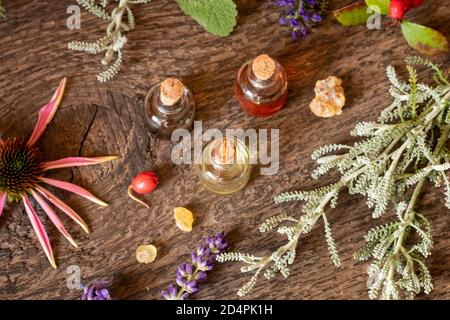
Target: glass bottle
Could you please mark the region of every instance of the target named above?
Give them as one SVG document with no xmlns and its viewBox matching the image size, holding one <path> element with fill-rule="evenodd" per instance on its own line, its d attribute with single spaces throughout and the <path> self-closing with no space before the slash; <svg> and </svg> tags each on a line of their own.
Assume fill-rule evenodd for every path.
<svg viewBox="0 0 450 320">
<path fill-rule="evenodd" d="M 199 177 L 202 184 L 209 190 L 217 194 L 225 195 L 234 193 L 244 188 L 250 179 L 251 167 L 249 162 L 250 158 L 249 152 L 247 146 L 240 140 L 236 138 L 218 138 L 208 143 L 202 150 L 202 160 L 199 166 Z"/>
<path fill-rule="evenodd" d="M 238 71 L 235 88 L 235 93 L 238 101 L 243 109 L 248 113 L 256 117 L 267 117 L 272 115 L 279 111 L 286 102 L 288 91 L 288 84 L 286 72 L 280 63 L 266 54 L 263 54 L 250 61 L 246 62 Z"/>
<path fill-rule="evenodd" d="M 147 94 L 145 98 L 144 105 L 151 132 L 155 134 L 170 136 L 175 129 L 182 128 L 191 130 L 195 113 L 195 102 L 192 92 L 178 79 L 169 78 L 158 84 L 152 87 Z"/>
</svg>

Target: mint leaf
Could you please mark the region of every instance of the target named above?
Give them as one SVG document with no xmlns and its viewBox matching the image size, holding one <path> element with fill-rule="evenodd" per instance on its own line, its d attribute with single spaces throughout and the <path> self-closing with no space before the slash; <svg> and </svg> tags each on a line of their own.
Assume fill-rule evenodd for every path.
<svg viewBox="0 0 450 320">
<path fill-rule="evenodd" d="M 366 23 L 371 14 L 367 13 L 367 9 L 368 9 L 366 5 L 362 3 L 354 3 L 349 5 L 348 5 L 334 11 L 333 13 L 338 22 L 345 26 L 352 26 L 364 24 Z"/>
<path fill-rule="evenodd" d="M 233 30 L 236 24 L 237 11 L 235 3 L 231 0 L 177 0 L 178 4 L 185 14 L 189 15 L 209 32 L 219 36 L 228 36 Z"/>
<path fill-rule="evenodd" d="M 388 15 L 389 14 L 389 10 L 390 0 L 365 0 L 367 6 L 374 11 L 378 13 L 380 13 L 384 15 Z"/>
<path fill-rule="evenodd" d="M 448 42 L 444 35 L 433 29 L 417 24 L 409 22 L 410 21 L 403 20 L 401 24 L 401 29 L 404 36 L 409 45 L 421 53 L 427 55 L 434 55 L 442 53 L 448 52 L 449 48 Z"/>
</svg>

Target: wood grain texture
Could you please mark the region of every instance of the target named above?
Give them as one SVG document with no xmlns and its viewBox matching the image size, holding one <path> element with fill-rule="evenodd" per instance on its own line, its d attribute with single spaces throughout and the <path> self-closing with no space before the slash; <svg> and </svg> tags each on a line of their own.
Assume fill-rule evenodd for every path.
<svg viewBox="0 0 450 320">
<path fill-rule="evenodd" d="M 363 27 L 344 28 L 338 25 L 330 14 L 323 26 L 306 41 L 294 43 L 277 23 L 278 14 L 267 1 L 238 1 L 239 15 L 237 28 L 229 38 L 220 38 L 210 35 L 180 11 L 173 0 L 159 0 L 134 8 L 138 28 L 129 34 L 122 71 L 114 80 L 104 84 L 97 83 L 95 75 L 101 70 L 100 57 L 71 52 L 66 49 L 68 41 L 99 39 L 106 27 L 106 23 L 83 10 L 81 30 L 67 30 L 67 7 L 76 1 L 6 0 L 7 18 L 0 21 L 1 48 L 0 53 L 0 132 L 2 136 L 26 136 L 31 133 L 40 107 L 47 102 L 61 78 L 68 76 L 67 91 L 58 113 L 39 143 L 49 160 L 76 155 L 87 156 L 118 155 L 120 160 L 98 166 L 54 171 L 54 176 L 83 185 L 111 205 L 103 209 L 65 192 L 57 193 L 84 217 L 93 231 L 88 237 L 74 223 L 63 217 L 64 222 L 80 245 L 79 249 L 72 248 L 52 225 L 48 219 L 44 219 L 59 265 L 56 271 L 50 267 L 35 237 L 22 205 L 8 206 L 0 221 L 0 299 L 75 299 L 80 293 L 66 288 L 67 266 L 79 265 L 84 283 L 99 278 L 114 278 L 112 290 L 119 299 L 159 299 L 161 290 L 174 280 L 177 266 L 204 236 L 222 230 L 228 232 L 233 249 L 263 254 L 269 253 L 285 240 L 279 235 L 260 235 L 256 227 L 266 218 L 284 212 L 300 213 L 298 204 L 275 205 L 271 199 L 280 192 L 293 189 L 307 189 L 333 181 L 336 175 L 314 182 L 309 175 L 314 166 L 309 154 L 323 143 L 352 142 L 348 132 L 357 121 L 374 119 L 390 101 L 384 69 L 388 65 L 401 66 L 406 55 L 415 53 L 404 41 L 399 28 L 387 27 L 372 32 Z M 150 135 L 144 121 L 143 98 L 150 86 L 169 76 L 181 78 L 194 92 L 198 108 L 196 118 L 203 121 L 203 128 L 280 128 L 280 172 L 273 176 L 260 176 L 255 171 L 247 189 L 227 198 L 211 194 L 201 187 L 192 166 L 175 166 L 170 160 L 170 142 Z M 329 216 L 343 265 L 338 269 L 331 264 L 320 225 L 301 239 L 296 260 L 289 279 L 261 280 L 249 298 L 268 299 L 367 299 L 366 272 L 368 264 L 355 262 L 352 253 L 364 244 L 363 236 L 370 227 L 393 218 L 391 214 L 375 222 L 363 199 L 343 193 L 339 205 Z M 233 94 L 234 75 L 243 62 L 261 53 L 267 53 L 278 58 L 287 69 L 290 85 L 290 93 L 285 109 L 269 119 L 254 119 L 242 112 Z M 434 225 L 435 248 L 428 261 L 436 288 L 426 299 L 450 299 L 450 265 L 449 214 L 442 201 L 442 190 L 428 189 L 420 205 Z M 348 102 L 341 116 L 329 119 L 319 119 L 310 112 L 308 105 L 312 98 L 315 81 L 335 74 L 343 79 Z M 208 283 L 195 299 L 235 299 L 237 290 L 248 278 L 239 272 L 239 264 L 218 265 L 211 275 Z M 148 199 L 153 203 L 150 211 L 126 198 L 126 188 L 135 174 L 148 169 L 157 171 L 163 183 Z M 408 15 L 410 19 L 439 30 L 450 39 L 450 8 L 447 0 L 431 1 Z M 184 234 L 176 228 L 172 215 L 174 206 L 185 206 L 196 212 L 198 219 L 192 233 Z M 159 249 L 157 261 L 150 265 L 137 264 L 134 249 L 144 243 L 154 243 Z M 450 58 L 446 56 L 434 59 L 450 67 Z M 350 1 L 331 1 L 333 9 Z"/>
</svg>

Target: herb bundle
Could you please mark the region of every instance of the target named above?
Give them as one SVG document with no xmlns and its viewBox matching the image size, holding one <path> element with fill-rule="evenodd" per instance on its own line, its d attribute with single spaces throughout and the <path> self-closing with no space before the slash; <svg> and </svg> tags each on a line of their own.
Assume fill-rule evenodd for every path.
<svg viewBox="0 0 450 320">
<path fill-rule="evenodd" d="M 289 240 L 270 255 L 260 256 L 237 252 L 220 254 L 217 258 L 218 262 L 231 261 L 242 261 L 245 265 L 240 271 L 254 273 L 251 279 L 238 292 L 239 297 L 248 294 L 254 286 L 261 272 L 269 280 L 279 272 L 286 278 L 289 274 L 289 267 L 295 260 L 297 244 L 301 236 L 310 232 L 319 220 L 323 222 L 326 241 L 332 261 L 338 267 L 340 261 L 325 210 L 326 206 L 335 207 L 340 193 L 347 187 L 350 194 L 359 194 L 366 198 L 367 204 L 373 211 L 373 217 L 377 218 L 386 213 L 388 207 L 393 207 L 395 212 L 394 221 L 370 229 L 365 237 L 367 244 L 355 253 L 354 257 L 360 261 L 372 260 L 368 272 L 370 279 L 369 294 L 370 298 L 392 299 L 411 298 L 422 292 L 429 293 L 433 288 L 430 272 L 425 264 L 425 258 L 429 256 L 433 245 L 430 221 L 417 209 L 418 199 L 427 180 L 437 187 L 444 185 L 446 205 L 450 209 L 450 181 L 445 173 L 450 167 L 450 153 L 446 145 L 450 130 L 450 79 L 435 63 L 416 57 L 406 58 L 406 67 L 410 76 L 408 82 L 400 81 L 392 67 L 387 67 L 387 75 L 392 85 L 390 91 L 394 99 L 393 103 L 382 112 L 377 122 L 364 122 L 357 124 L 351 135 L 364 138 L 351 146 L 336 144 L 323 146 L 313 153 L 312 157 L 319 165 L 312 174 L 315 179 L 335 168 L 342 175 L 339 181 L 311 191 L 299 191 L 283 193 L 275 198 L 275 202 L 304 201 L 301 217 L 296 218 L 283 214 L 267 219 L 258 229 L 263 232 L 275 229 Z M 419 82 L 415 65 L 426 66 L 433 71 L 434 86 Z"/>
</svg>

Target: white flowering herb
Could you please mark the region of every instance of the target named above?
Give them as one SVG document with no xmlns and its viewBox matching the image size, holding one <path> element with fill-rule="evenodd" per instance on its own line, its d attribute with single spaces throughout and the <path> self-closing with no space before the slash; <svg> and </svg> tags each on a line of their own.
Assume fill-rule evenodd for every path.
<svg viewBox="0 0 450 320">
<path fill-rule="evenodd" d="M 218 256 L 218 261 L 243 261 L 242 272 L 252 272 L 253 276 L 238 292 L 239 297 L 248 294 L 256 283 L 258 277 L 261 273 L 269 280 L 279 272 L 286 278 L 289 274 L 289 266 L 294 262 L 297 244 L 301 236 L 310 232 L 316 223 L 322 222 L 325 230 L 325 239 L 333 264 L 340 267 L 339 256 L 327 218 L 326 207 L 335 208 L 340 193 L 346 188 L 350 194 L 358 194 L 364 197 L 375 219 L 389 212 L 392 217 L 392 221 L 369 230 L 365 238 L 367 244 L 353 255 L 358 261 L 370 261 L 368 286 L 370 298 L 391 299 L 413 298 L 421 292 L 428 293 L 433 289 L 431 276 L 424 259 L 430 255 L 433 244 L 430 221 L 418 209 L 419 196 L 426 181 L 436 186 L 444 186 L 446 205 L 450 209 L 450 182 L 445 172 L 450 168 L 450 153 L 447 144 L 450 128 L 450 81 L 447 75 L 433 63 L 418 57 L 406 58 L 406 67 L 410 75 L 407 82 L 400 81 L 392 67 L 387 67 L 387 75 L 392 85 L 390 91 L 393 98 L 392 104 L 383 111 L 377 122 L 364 122 L 357 124 L 351 134 L 362 138 L 351 146 L 336 144 L 321 147 L 312 154 L 312 158 L 317 161 L 318 165 L 312 176 L 317 178 L 331 170 L 337 170 L 341 177 L 339 181 L 311 191 L 299 191 L 283 193 L 275 198 L 276 203 L 299 201 L 303 202 L 302 214 L 295 218 L 284 214 L 270 218 L 261 225 L 260 232 L 275 230 L 287 237 L 287 242 L 270 255 L 262 256 L 240 253 L 225 253 Z M 426 66 L 433 71 L 433 84 L 418 83 L 417 65 Z"/>
</svg>

